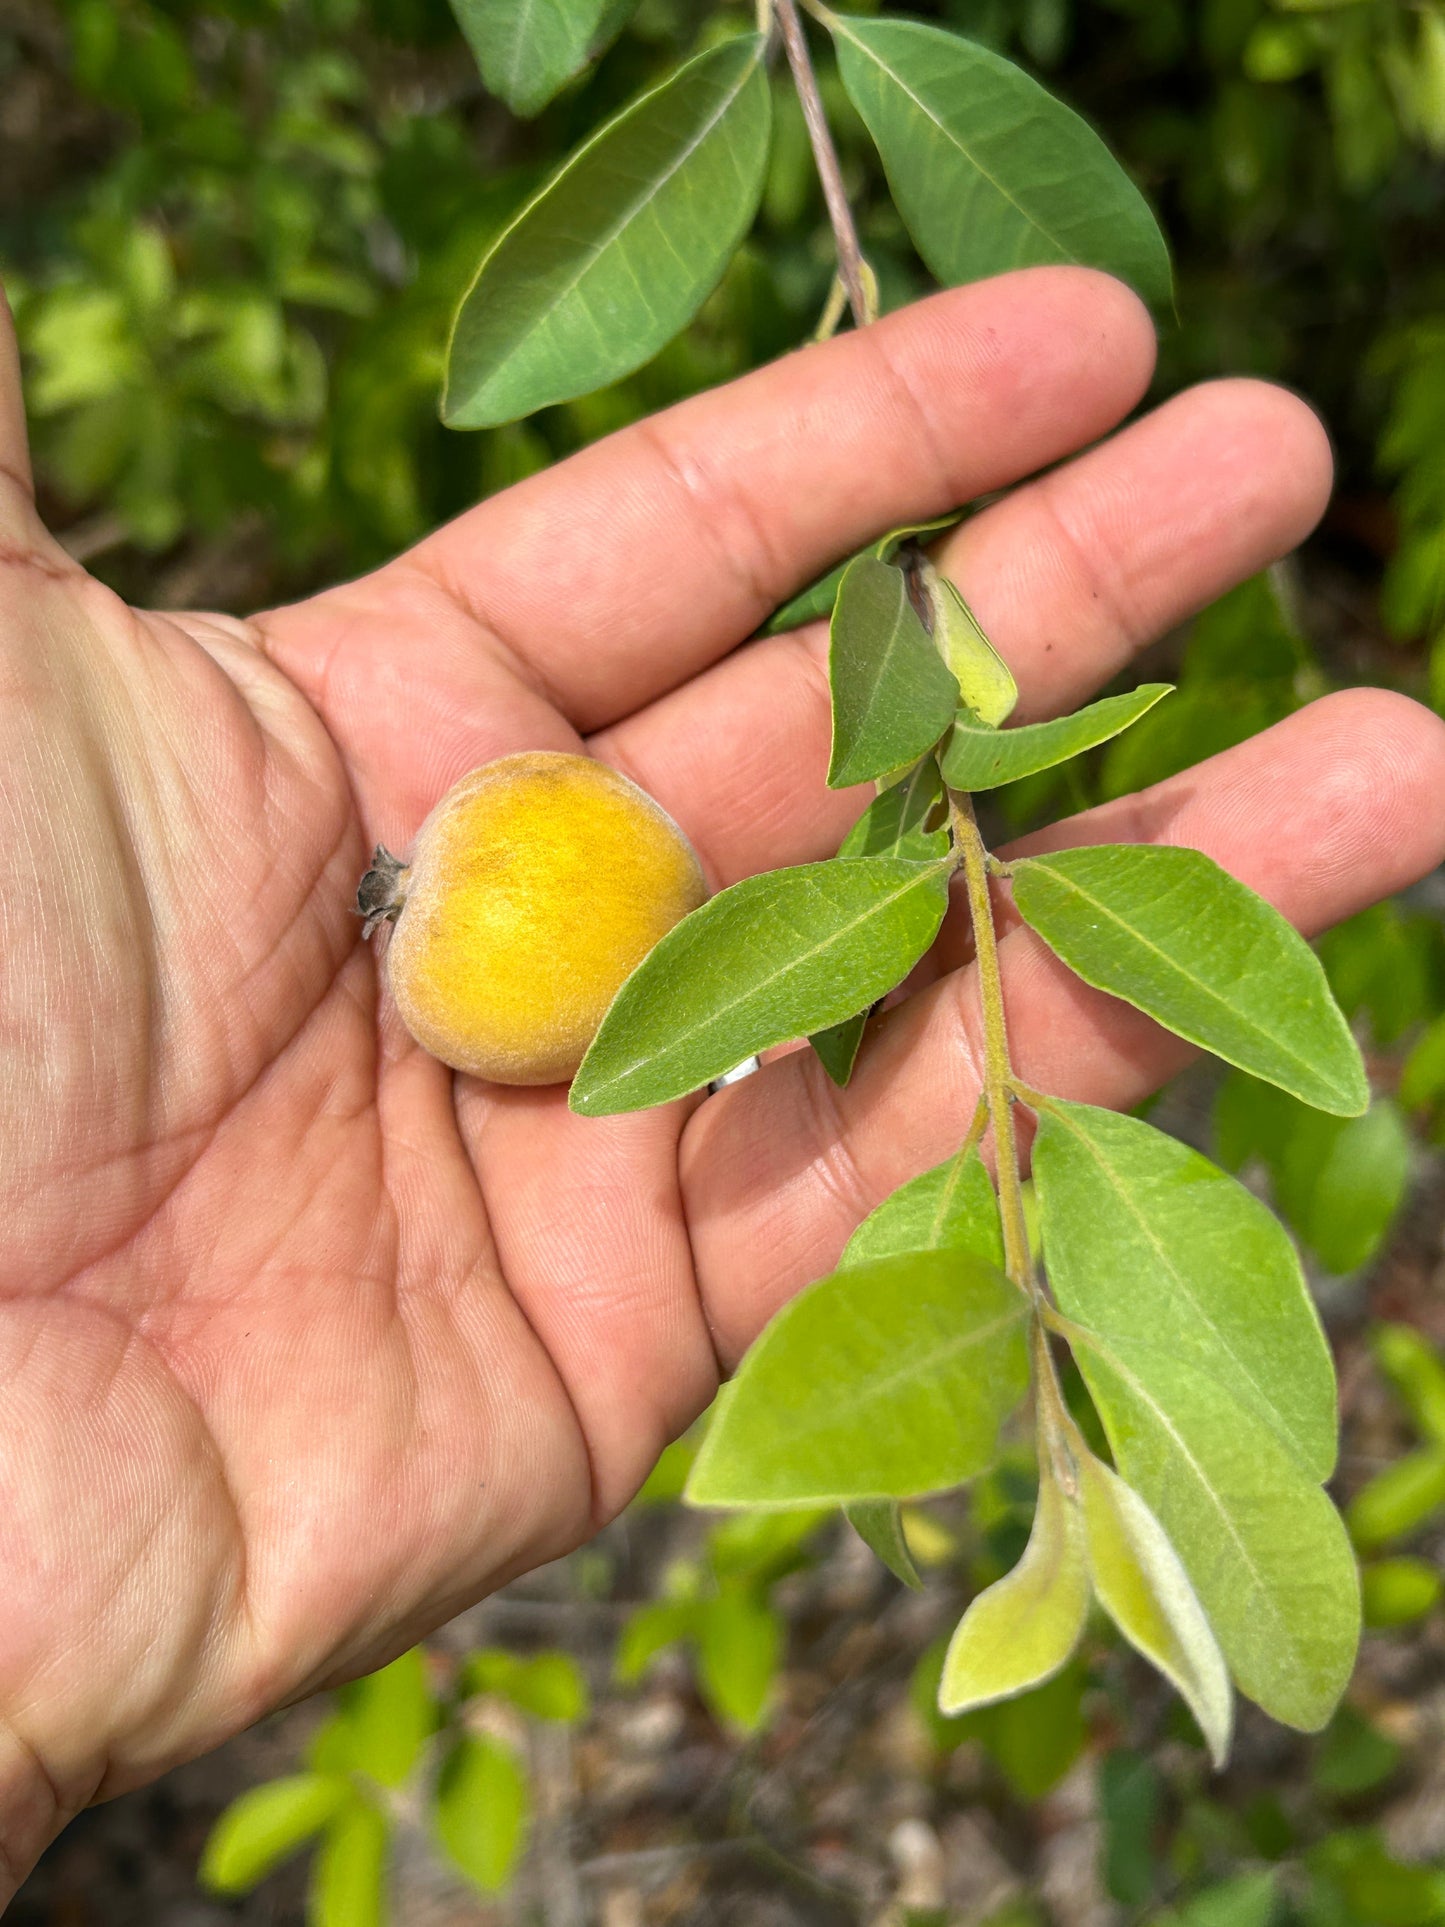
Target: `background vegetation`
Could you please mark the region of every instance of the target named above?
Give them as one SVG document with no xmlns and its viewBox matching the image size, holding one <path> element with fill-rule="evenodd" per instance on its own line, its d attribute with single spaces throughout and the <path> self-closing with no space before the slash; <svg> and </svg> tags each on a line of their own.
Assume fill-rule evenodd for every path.
<svg viewBox="0 0 1445 1927">
<path fill-rule="evenodd" d="M 1006 1709 L 949 1724 L 927 1711 L 935 1634 L 1016 1554 L 1030 1508 L 1026 1476 L 1006 1462 L 964 1505 L 933 1507 L 912 1521 L 931 1594 L 906 1596 L 829 1519 L 700 1521 L 674 1510 L 678 1454 L 628 1521 L 327 1717 L 297 1714 L 230 1766 L 80 1823 L 29 1886 L 17 1920 L 209 1920 L 190 1883 L 210 1818 L 249 1776 L 311 1760 L 368 1778 L 389 1821 L 396 1920 L 818 1921 L 1173 1922 L 1198 1927 L 1425 1927 L 1445 1920 L 1445 1619 L 1439 1604 L 1445 1501 L 1444 1334 L 1445 945 L 1438 880 L 1331 938 L 1325 957 L 1385 1096 L 1364 1120 L 1326 1120 L 1239 1077 L 1193 1081 L 1166 1099 L 1166 1120 L 1269 1188 L 1304 1245 L 1341 1358 L 1347 1437 L 1341 1485 L 1366 1567 L 1371 1638 L 1349 1706 L 1318 1742 L 1249 1720 L 1229 1775 L 1214 1781 L 1163 1690 L 1101 1634 L 1062 1679 Z M 488 98 L 443 0 L 0 0 L 0 265 L 18 314 L 44 513 L 77 555 L 138 600 L 248 607 L 369 566 L 468 502 L 633 417 L 790 347 L 811 330 L 832 278 L 832 248 L 791 90 L 778 83 L 778 134 L 761 224 L 694 328 L 634 378 L 519 425 L 472 436 L 443 432 L 435 416 L 449 316 L 489 235 L 581 134 L 690 47 L 719 11 L 688 0 L 641 0 L 598 66 L 530 123 Z M 1241 369 L 1292 382 L 1320 407 L 1337 439 L 1341 485 L 1326 528 L 1294 570 L 1228 600 L 1163 651 L 1184 692 L 1092 767 L 1089 788 L 1114 793 L 1210 753 L 1339 681 L 1387 682 L 1445 705 L 1445 4 L 1417 0 L 940 0 L 913 9 L 1006 47 L 1097 123 L 1161 211 L 1179 262 L 1179 325 L 1165 334 L 1158 387 Z M 841 87 L 823 79 L 886 307 L 926 287 Z M 301 1918 L 300 1885 L 285 1876 L 234 1906 L 256 1921 Z M 1083 798 L 1052 775 L 1002 798 L 1015 821 Z M 587 1680 L 545 1658 L 564 1644 Z"/>
</svg>

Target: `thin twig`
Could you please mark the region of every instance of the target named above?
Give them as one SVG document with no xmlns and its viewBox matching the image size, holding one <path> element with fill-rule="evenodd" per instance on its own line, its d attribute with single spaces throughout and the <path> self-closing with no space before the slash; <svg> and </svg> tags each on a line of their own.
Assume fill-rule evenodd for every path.
<svg viewBox="0 0 1445 1927">
<path fill-rule="evenodd" d="M 855 325 L 863 327 L 877 317 L 876 291 L 870 298 L 870 276 L 862 254 L 837 155 L 816 80 L 802 23 L 794 0 L 773 0 L 773 5 L 806 124 L 834 236 L 840 276 L 846 290 Z"/>
<path fill-rule="evenodd" d="M 956 845 L 961 856 L 973 927 L 985 1036 L 984 1092 L 993 1128 L 996 1166 L 1007 1272 L 1011 1280 L 1030 1298 L 1037 1295 L 1024 1215 L 1013 1112 L 1013 1087 L 998 950 L 990 894 L 986 852 L 969 797 L 950 791 L 950 806 Z"/>
</svg>

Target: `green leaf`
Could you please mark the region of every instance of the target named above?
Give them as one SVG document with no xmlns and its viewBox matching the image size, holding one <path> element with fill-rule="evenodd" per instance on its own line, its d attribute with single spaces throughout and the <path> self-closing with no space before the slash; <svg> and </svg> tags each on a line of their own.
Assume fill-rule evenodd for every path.
<svg viewBox="0 0 1445 1927">
<path fill-rule="evenodd" d="M 1159 1880 L 1155 1849 L 1162 1798 L 1161 1778 L 1150 1760 L 1141 1754 L 1121 1749 L 1108 1753 L 1100 1763 L 1098 1773 L 1098 1802 L 1103 1835 L 1102 1870 L 1108 1895 L 1132 1910 L 1150 1899 Z"/>
<path fill-rule="evenodd" d="M 1081 1663 L 1075 1662 L 1035 1689 L 964 1716 L 1019 1800 L 1038 1801 L 1058 1785 L 1080 1754 L 1088 1737 L 1081 1704 L 1088 1677 Z"/>
<path fill-rule="evenodd" d="M 951 846 L 942 779 L 935 759 L 930 756 L 920 761 L 908 775 L 876 796 L 851 828 L 839 848 L 839 857 L 893 856 L 921 862 L 946 856 Z M 870 1012 L 862 1010 L 843 1022 L 811 1035 L 809 1041 L 834 1084 L 845 1088 L 851 1076 Z M 936 827 L 927 827 L 936 818 Z"/>
<path fill-rule="evenodd" d="M 535 114 L 587 63 L 612 0 L 451 0 L 452 8 L 475 57 L 487 89 L 524 118 Z"/>
<path fill-rule="evenodd" d="M 1445 1505 L 1445 1448 L 1432 1444 L 1396 1460 L 1367 1482 L 1352 1499 L 1345 1514 L 1355 1544 L 1367 1552 L 1413 1534 Z"/>
<path fill-rule="evenodd" d="M 830 629 L 830 675 L 833 721 L 832 749 L 827 781 L 831 787 L 843 788 L 913 763 L 945 733 L 958 703 L 958 684 L 939 654 L 912 605 L 904 572 L 865 554 L 849 565 L 839 591 Z"/>
<path fill-rule="evenodd" d="M 1101 700 L 1073 714 L 1053 721 L 1000 730 L 981 720 L 967 709 L 960 710 L 941 757 L 945 780 L 955 790 L 978 791 L 991 789 L 1058 765 L 1124 731 L 1172 689 L 1168 684 L 1146 684 L 1127 694 Z"/>
<path fill-rule="evenodd" d="M 781 1311 L 747 1353 L 715 1418 L 693 1470 L 686 1496 L 693 1505 L 791 1505 L 911 1496 L 950 1487 L 976 1475 L 993 1460 L 999 1426 L 1020 1398 L 1027 1381 L 1023 1297 L 1000 1273 L 976 1258 L 952 1251 L 890 1257 L 837 1273 L 806 1288 Z"/>
<path fill-rule="evenodd" d="M 353 1795 L 347 1779 L 333 1774 L 305 1773 L 271 1781 L 244 1793 L 224 1810 L 211 1832 L 201 1857 L 198 1878 L 209 1892 L 228 1895 L 245 1893 L 321 1830 Z"/>
<path fill-rule="evenodd" d="M 696 1629 L 699 1686 L 710 1709 L 724 1726 L 743 1736 L 757 1731 L 765 1720 L 784 1647 L 785 1625 L 776 1611 L 748 1588 L 730 1587 L 700 1604 Z"/>
<path fill-rule="evenodd" d="M 1431 1613 L 1440 1601 L 1445 1583 L 1435 1565 L 1418 1558 L 1402 1556 L 1378 1561 L 1363 1568 L 1361 1576 L 1364 1623 L 1373 1629 L 1388 1629 L 1411 1623 Z"/>
<path fill-rule="evenodd" d="M 764 637 L 784 634 L 831 615 L 843 577 L 854 558 L 850 557 L 841 562 L 777 609 L 758 633 Z"/>
<path fill-rule="evenodd" d="M 840 857 L 895 856 L 921 862 L 946 856 L 950 847 L 945 791 L 937 762 L 931 755 L 921 760 L 907 776 L 884 790 L 871 801 L 845 836 L 838 853 Z"/>
<path fill-rule="evenodd" d="M 999 728 L 1016 707 L 1019 691 L 1008 665 L 998 655 L 956 585 L 930 567 L 925 578 L 934 620 L 934 643 L 958 683 L 963 702 L 989 728 Z"/>
<path fill-rule="evenodd" d="M 1331 1355 L 1293 1247 L 1278 1221 L 1250 1192 L 1195 1151 L 1140 1120 L 1051 1098 L 1041 1105 L 1033 1161 L 1051 1282 L 1062 1311 L 1094 1331 L 1126 1338 L 1144 1335 L 1220 1381 L 1278 1435 L 1313 1480 L 1323 1481 L 1333 1469 L 1337 1434 L 1335 1383 Z"/>
<path fill-rule="evenodd" d="M 1135 1005 L 1177 1034 L 1328 1112 L 1356 1116 L 1368 1107 L 1369 1090 L 1358 1048 L 1328 990 L 1323 970 L 1306 944 L 1279 913 L 1199 851 L 1173 847 L 1104 844 L 1019 860 L 1012 867 L 1015 902 L 1022 916 L 1083 981 Z"/>
<path fill-rule="evenodd" d="M 993 1185 L 975 1149 L 959 1153 L 894 1190 L 855 1230 L 838 1262 L 840 1270 L 908 1252 L 955 1250 L 970 1253 L 1001 1272 L 1005 1264 L 998 1205 Z"/>
<path fill-rule="evenodd" d="M 385 1814 L 365 1799 L 353 1798 L 329 1824 L 314 1860 L 308 1889 L 307 1927 L 384 1927 L 388 1916 L 387 1891 L 388 1822 Z"/>
<path fill-rule="evenodd" d="M 870 1013 L 866 1011 L 856 1014 L 842 1023 L 812 1034 L 809 1043 L 835 1085 L 845 1087 L 849 1082 Z"/>
<path fill-rule="evenodd" d="M 1400 1111 L 1387 1099 L 1380 1099 L 1364 1115 L 1341 1120 L 1304 1110 L 1292 1122 L 1292 1128 L 1269 1162 L 1278 1205 L 1326 1270 L 1340 1276 L 1361 1268 L 1377 1253 L 1407 1195 L 1413 1144 Z"/>
<path fill-rule="evenodd" d="M 479 1650 L 468 1655 L 459 1672 L 458 1689 L 463 1698 L 486 1693 L 499 1696 L 534 1718 L 571 1724 L 586 1717 L 589 1701 L 587 1686 L 573 1658 L 561 1651 L 546 1651 L 526 1658 L 501 1648 Z"/>
<path fill-rule="evenodd" d="M 769 1586 L 810 1561 L 810 1542 L 833 1514 L 827 1506 L 776 1511 L 740 1511 L 723 1518 L 708 1532 L 707 1559 L 719 1581 L 743 1579 L 758 1586 Z"/>
<path fill-rule="evenodd" d="M 492 427 L 615 381 L 644 364 L 690 321 L 718 281 L 756 211 L 766 169 L 771 97 L 762 63 L 763 39 L 747 34 L 703 53 L 601 128 L 521 212 L 485 256 L 457 314 L 449 351 L 442 419 L 455 428 Z"/>
<path fill-rule="evenodd" d="M 1436 1347 L 1411 1326 L 1385 1322 L 1371 1332 L 1370 1347 L 1376 1362 L 1393 1387 L 1419 1431 L 1434 1443 L 1445 1447 L 1445 1363 Z"/>
<path fill-rule="evenodd" d="M 1081 1440 L 1076 1460 L 1089 1570 L 1100 1602 L 1126 1639 L 1177 1688 L 1196 1718 L 1216 1767 L 1222 1767 L 1228 1753 L 1232 1726 L 1233 1698 L 1224 1658 L 1176 1550 L 1145 1501 L 1104 1464 L 1082 1448 Z"/>
<path fill-rule="evenodd" d="M 1096 132 L 1003 57 L 945 30 L 904 20 L 830 16 L 843 81 L 879 149 L 895 202 L 923 259 L 940 282 L 957 284 L 1037 263 L 1078 263 L 1115 273 L 1153 303 L 1167 306 L 1173 295 L 1167 248 L 1151 211 Z"/>
<path fill-rule="evenodd" d="M 434 1799 L 433 1824 L 437 1840 L 450 1861 L 472 1886 L 487 1895 L 501 1893 L 509 1884 L 524 1847 L 530 1807 L 529 1791 L 524 1768 L 512 1748 L 488 1734 L 467 1734 L 458 1741 L 442 1764 Z"/>
<path fill-rule="evenodd" d="M 956 511 L 923 524 L 906 525 L 890 531 L 842 561 L 776 610 L 759 632 L 763 636 L 782 634 L 831 614 L 843 578 L 852 562 L 867 554 L 889 563 L 905 544 L 955 526 L 962 518 L 961 512 Z"/>
<path fill-rule="evenodd" d="M 689 1599 L 652 1601 L 638 1608 L 625 1623 L 614 1658 L 614 1676 L 620 1684 L 629 1685 L 639 1680 L 658 1653 L 692 1635 L 699 1620 L 700 1602 Z"/>
<path fill-rule="evenodd" d="M 939 1692 L 940 1711 L 950 1715 L 1010 1697 L 1042 1684 L 1067 1665 L 1082 1635 L 1091 1595 L 1081 1516 L 1072 1499 L 1065 1496 L 1046 1461 L 1041 1464 L 1038 1504 L 1027 1549 L 1013 1570 L 974 1599 L 957 1628 L 948 1647 Z"/>
<path fill-rule="evenodd" d="M 1240 1689 L 1282 1723 L 1310 1731 L 1325 1725 L 1348 1681 L 1358 1641 L 1360 1609 L 1355 1563 L 1341 1521 L 1324 1492 L 1305 1475 L 1275 1433 L 1224 1388 L 1166 1347 L 1099 1335 L 1073 1324 L 1067 1333 L 1101 1417 L 1121 1476 L 1141 1494 L 1176 1547 Z"/>
<path fill-rule="evenodd" d="M 923 1583 L 907 1541 L 900 1504 L 897 1500 L 860 1501 L 843 1508 L 850 1524 L 886 1568 L 905 1585 L 915 1591 L 923 1591 Z"/>
<path fill-rule="evenodd" d="M 1441 1014 L 1426 1030 L 1412 1049 L 1402 1068 L 1398 1092 L 1400 1103 L 1409 1111 L 1436 1105 L 1445 1095 L 1445 1014 Z"/>
<path fill-rule="evenodd" d="M 1315 1786 L 1323 1792 L 1349 1798 L 1376 1788 L 1392 1776 L 1402 1759 L 1402 1749 L 1347 1703 L 1341 1707 L 1322 1739 L 1314 1763 L 1312 1776 Z"/>
<path fill-rule="evenodd" d="M 324 1757 L 313 1753 L 313 1763 L 335 1771 L 360 1771 L 385 1786 L 399 1786 L 410 1776 L 427 1738 L 437 1729 L 440 1715 L 428 1681 L 425 1652 L 419 1647 L 409 1650 L 380 1671 L 342 1687 L 337 1695 L 338 1714 L 328 1734 Z"/>
<path fill-rule="evenodd" d="M 951 858 L 920 865 L 902 859 L 862 858 L 811 864 L 754 876 L 723 891 L 671 930 L 626 980 L 610 1008 L 572 1084 L 570 1107 L 581 1115 L 600 1116 L 657 1104 L 699 1088 L 754 1053 L 843 1021 L 891 990 L 930 946 L 945 913 Z"/>
</svg>

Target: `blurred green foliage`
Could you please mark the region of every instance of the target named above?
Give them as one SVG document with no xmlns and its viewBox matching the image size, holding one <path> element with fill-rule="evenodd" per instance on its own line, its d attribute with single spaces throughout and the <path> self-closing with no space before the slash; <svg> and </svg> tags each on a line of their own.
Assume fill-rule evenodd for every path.
<svg viewBox="0 0 1445 1927">
<path fill-rule="evenodd" d="M 468 502 L 609 428 L 786 349 L 810 330 L 831 279 L 830 246 L 797 108 L 779 80 L 778 130 L 761 225 L 697 324 L 636 378 L 524 424 L 475 437 L 444 434 L 435 407 L 450 315 L 487 239 L 527 192 L 604 115 L 742 7 L 742 1 L 643 0 L 604 58 L 536 120 L 523 123 L 487 95 L 443 0 L 12 0 L 0 13 L 0 254 L 27 356 L 38 468 L 50 516 L 103 572 L 138 592 L 227 590 L 251 600 L 366 567 Z M 1342 447 L 1346 519 L 1387 567 L 1383 614 L 1404 641 L 1432 639 L 1445 605 L 1445 273 L 1434 245 L 1445 196 L 1445 3 L 1424 0 L 927 0 L 912 8 L 1007 48 L 1096 121 L 1161 209 L 1179 255 L 1179 325 L 1165 334 L 1160 383 L 1242 369 L 1293 381 L 1322 406 Z M 853 111 L 825 63 L 822 82 L 888 304 L 925 287 Z"/>
</svg>

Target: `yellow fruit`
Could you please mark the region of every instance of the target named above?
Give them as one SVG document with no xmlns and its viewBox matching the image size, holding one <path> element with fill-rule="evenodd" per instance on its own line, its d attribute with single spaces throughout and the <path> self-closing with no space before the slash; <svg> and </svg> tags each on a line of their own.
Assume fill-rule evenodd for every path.
<svg viewBox="0 0 1445 1927">
<path fill-rule="evenodd" d="M 379 920 L 395 920 L 385 965 L 391 993 L 408 1031 L 426 1050 L 454 1068 L 500 1083 L 540 1086 L 572 1077 L 620 984 L 663 935 L 706 898 L 698 859 L 674 821 L 634 783 L 604 764 L 573 754 L 536 752 L 506 756 L 469 773 L 436 805 L 419 831 L 409 867 L 379 848 L 357 896 L 369 932 Z"/>
</svg>

